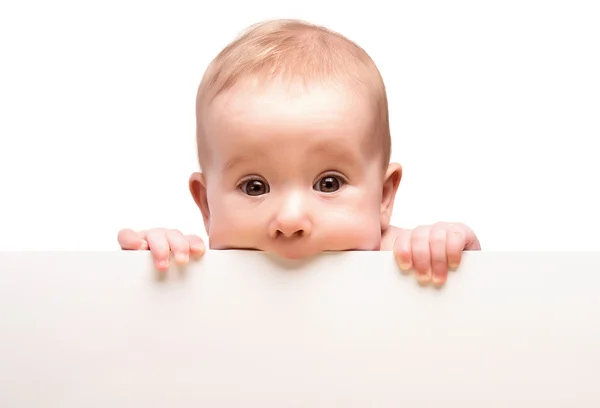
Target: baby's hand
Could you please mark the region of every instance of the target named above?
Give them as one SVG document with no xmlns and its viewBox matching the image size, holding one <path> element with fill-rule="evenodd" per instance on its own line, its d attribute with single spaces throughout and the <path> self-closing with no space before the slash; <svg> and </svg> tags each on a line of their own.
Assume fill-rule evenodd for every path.
<svg viewBox="0 0 600 408">
<path fill-rule="evenodd" d="M 438 285 L 444 284 L 447 279 L 448 269 L 456 269 L 460 264 L 463 250 L 481 250 L 479 240 L 471 229 L 462 223 L 447 223 L 441 222 L 433 225 L 416 227 L 414 230 L 393 228 L 389 237 L 385 237 L 392 245 L 395 258 L 400 268 L 406 271 L 412 270 L 416 272 L 417 279 L 422 283 L 432 282 Z"/>
<path fill-rule="evenodd" d="M 203 241 L 200 237 L 193 235 L 184 235 L 178 230 L 159 228 L 143 231 L 134 231 L 130 229 L 124 229 L 118 232 L 118 241 L 122 250 L 150 250 L 155 262 L 156 268 L 161 271 L 166 271 L 169 267 L 170 253 L 173 252 L 174 258 L 177 263 L 182 265 L 189 262 L 190 255 L 197 256 L 203 255 L 206 249 Z"/>
</svg>

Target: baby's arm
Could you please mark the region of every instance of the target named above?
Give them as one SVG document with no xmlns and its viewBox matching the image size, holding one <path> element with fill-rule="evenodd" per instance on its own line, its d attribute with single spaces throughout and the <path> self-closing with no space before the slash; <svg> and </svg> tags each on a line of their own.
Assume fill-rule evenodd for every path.
<svg viewBox="0 0 600 408">
<path fill-rule="evenodd" d="M 150 250 L 158 270 L 163 271 L 168 270 L 169 266 L 170 255 L 172 251 L 176 263 L 185 264 L 189 261 L 190 256 L 198 256 L 203 255 L 206 249 L 203 241 L 200 237 L 193 235 L 183 235 L 179 230 L 160 228 L 156 228 L 145 231 L 134 231 L 130 229 L 124 229 L 118 232 L 118 241 L 122 250 Z"/>
<path fill-rule="evenodd" d="M 417 279 L 423 283 L 432 282 L 439 285 L 446 283 L 448 269 L 456 269 L 460 264 L 463 250 L 481 250 L 480 242 L 474 232 L 467 226 L 461 223 L 447 223 L 442 222 L 431 225 L 421 226 L 414 229 L 404 229 L 392 226 L 383 233 L 381 251 L 393 251 L 399 267 L 406 271 L 412 270 L 416 272 Z"/>
</svg>

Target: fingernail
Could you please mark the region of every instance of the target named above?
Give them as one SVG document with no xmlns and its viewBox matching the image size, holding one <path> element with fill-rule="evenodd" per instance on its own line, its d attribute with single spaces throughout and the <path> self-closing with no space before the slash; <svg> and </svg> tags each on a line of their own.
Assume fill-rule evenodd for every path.
<svg viewBox="0 0 600 408">
<path fill-rule="evenodd" d="M 395 254 L 395 259 L 398 266 L 400 268 L 404 270 L 408 270 L 413 266 L 408 262 L 404 261 L 398 254 Z"/>
<path fill-rule="evenodd" d="M 431 280 L 431 270 L 428 270 L 426 273 L 418 274 L 418 279 L 423 282 L 427 282 L 427 281 Z"/>
<path fill-rule="evenodd" d="M 432 282 L 436 284 L 443 284 L 445 281 L 442 276 L 437 275 L 433 275 L 432 278 Z"/>
<path fill-rule="evenodd" d="M 146 241 L 144 240 L 143 240 L 140 246 L 140 250 L 146 250 L 148 249 L 148 245 Z"/>
<path fill-rule="evenodd" d="M 168 260 L 162 260 L 157 263 L 157 267 L 160 269 L 167 269 L 169 265 L 169 264 Z"/>
</svg>

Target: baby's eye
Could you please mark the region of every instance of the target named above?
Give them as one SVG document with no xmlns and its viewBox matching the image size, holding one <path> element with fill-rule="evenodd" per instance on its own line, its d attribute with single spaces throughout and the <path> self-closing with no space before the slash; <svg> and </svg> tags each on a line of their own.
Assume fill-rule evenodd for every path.
<svg viewBox="0 0 600 408">
<path fill-rule="evenodd" d="M 340 188 L 343 183 L 338 177 L 332 176 L 328 176 L 322 178 L 313 186 L 315 190 L 322 192 L 329 193 L 335 192 Z"/>
<path fill-rule="evenodd" d="M 268 184 L 260 180 L 252 179 L 254 180 L 249 180 L 243 183 L 240 188 L 244 193 L 250 196 L 258 196 L 263 195 L 269 192 L 269 188 Z"/>
</svg>

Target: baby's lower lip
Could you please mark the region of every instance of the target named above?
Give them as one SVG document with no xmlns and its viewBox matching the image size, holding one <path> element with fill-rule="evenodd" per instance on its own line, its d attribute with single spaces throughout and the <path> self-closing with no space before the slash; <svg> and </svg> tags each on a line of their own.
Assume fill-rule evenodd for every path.
<svg viewBox="0 0 600 408">
<path fill-rule="evenodd" d="M 299 254 L 295 253 L 291 254 L 287 253 L 285 253 L 280 255 L 284 257 L 284 258 L 291 259 L 300 259 L 306 256 L 306 255 Z"/>
<path fill-rule="evenodd" d="M 325 252 L 328 250 L 317 251 L 313 251 L 297 250 L 297 244 L 293 244 L 289 246 L 285 245 L 281 247 L 269 248 L 244 247 L 238 246 L 226 246 L 216 247 L 213 249 L 228 250 L 239 250 L 258 251 L 262 251 L 274 253 L 279 256 L 286 259 L 295 260 L 309 257 L 314 255 L 320 252 Z"/>
<path fill-rule="evenodd" d="M 275 252 L 282 257 L 288 259 L 295 260 L 299 259 L 308 258 L 317 254 L 319 252 L 311 251 L 306 251 L 298 250 L 300 251 L 288 250 L 280 250 Z"/>
</svg>

